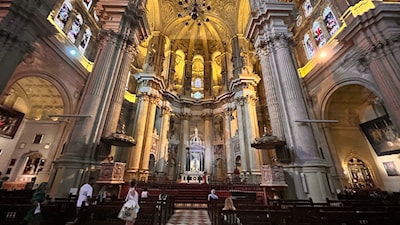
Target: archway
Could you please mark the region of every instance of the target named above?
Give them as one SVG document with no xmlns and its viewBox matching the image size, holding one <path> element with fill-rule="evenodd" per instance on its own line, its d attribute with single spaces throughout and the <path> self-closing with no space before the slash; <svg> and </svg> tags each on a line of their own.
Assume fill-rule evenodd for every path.
<svg viewBox="0 0 400 225">
<path fill-rule="evenodd" d="M 375 159 L 375 153 L 373 149 L 366 139 L 365 135 L 359 125 L 382 116 L 386 114 L 384 106 L 380 103 L 379 98 L 370 89 L 358 84 L 349 84 L 336 89 L 330 96 L 326 105 L 325 118 L 329 120 L 338 120 L 338 123 L 334 123 L 326 124 L 325 132 L 327 133 L 329 148 L 331 152 L 332 160 L 335 162 L 338 175 L 340 179 L 342 188 L 346 186 L 354 186 L 351 170 L 357 171 L 364 175 L 363 185 L 355 185 L 361 188 L 371 188 L 371 186 L 378 186 L 381 181 L 380 177 L 375 177 L 375 181 L 366 181 L 366 173 L 373 174 L 379 174 Z M 366 162 L 371 163 L 367 170 L 363 169 L 363 171 L 359 168 L 368 168 L 361 165 L 359 160 L 361 158 L 364 166 Z M 359 159 L 349 159 L 348 155 L 357 155 Z"/>
</svg>

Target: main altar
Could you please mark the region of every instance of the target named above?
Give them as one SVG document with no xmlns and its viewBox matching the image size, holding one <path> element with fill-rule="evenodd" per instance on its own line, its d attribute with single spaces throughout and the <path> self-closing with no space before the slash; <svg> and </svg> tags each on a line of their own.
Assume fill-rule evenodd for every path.
<svg viewBox="0 0 400 225">
<path fill-rule="evenodd" d="M 205 156 L 205 148 L 202 141 L 198 135 L 198 130 L 199 129 L 195 128 L 195 133 L 188 143 L 188 147 L 186 147 L 186 155 L 185 168 L 184 172 L 180 174 L 181 183 L 207 183 L 207 174 L 204 168 Z"/>
</svg>

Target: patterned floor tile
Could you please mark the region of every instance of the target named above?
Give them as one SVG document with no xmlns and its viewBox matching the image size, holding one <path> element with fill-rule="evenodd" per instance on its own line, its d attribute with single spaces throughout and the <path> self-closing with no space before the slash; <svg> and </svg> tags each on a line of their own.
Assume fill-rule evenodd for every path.
<svg viewBox="0 0 400 225">
<path fill-rule="evenodd" d="M 177 209 L 171 218 L 168 222 L 167 225 L 189 225 L 187 224 L 196 225 L 211 225 L 210 219 L 209 219 L 208 215 L 207 210 L 199 210 L 181 209 Z"/>
</svg>

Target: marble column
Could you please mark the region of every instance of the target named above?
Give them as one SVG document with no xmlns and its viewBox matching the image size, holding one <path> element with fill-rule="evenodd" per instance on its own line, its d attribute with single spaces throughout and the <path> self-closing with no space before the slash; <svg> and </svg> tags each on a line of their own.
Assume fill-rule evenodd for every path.
<svg viewBox="0 0 400 225">
<path fill-rule="evenodd" d="M 246 173 L 250 171 L 250 168 L 247 149 L 246 140 L 245 135 L 246 137 L 246 130 L 245 128 L 248 121 L 244 113 L 244 98 L 242 98 L 236 99 L 236 103 L 235 101 L 237 112 L 238 130 L 239 142 L 240 150 L 241 162 L 241 166 L 242 172 Z"/>
<path fill-rule="evenodd" d="M 152 138 L 154 130 L 155 119 L 156 111 L 157 104 L 159 100 L 157 97 L 152 96 L 149 102 L 149 106 L 146 123 L 144 145 L 142 150 L 142 154 L 140 171 L 142 179 L 142 180 L 146 180 L 149 172 L 149 168 L 150 150 L 151 152 L 153 138 Z"/>
<path fill-rule="evenodd" d="M 204 122 L 204 137 L 205 157 L 205 161 L 204 168 L 207 173 L 209 173 L 213 171 L 212 165 L 213 165 L 215 158 L 214 160 L 213 153 L 213 146 L 212 144 L 213 136 L 212 121 L 212 112 L 208 113 L 202 114 L 202 118 Z"/>
<path fill-rule="evenodd" d="M 146 118 L 148 113 L 149 103 L 150 100 L 148 95 L 144 94 L 138 97 L 138 103 L 136 116 L 135 121 L 136 126 L 134 128 L 134 136 L 136 141 L 136 145 L 131 148 L 128 162 L 127 163 L 127 173 L 129 174 L 128 179 L 137 178 L 139 170 L 141 160 L 142 156 L 142 149 L 144 145 L 145 136 L 145 132 L 147 120 Z"/>
<path fill-rule="evenodd" d="M 286 122 L 288 138 L 286 138 L 287 143 L 293 146 L 295 153 L 295 161 L 301 163 L 320 160 L 314 135 L 311 126 L 307 124 L 295 122 L 297 120 L 309 119 L 298 76 L 290 51 L 288 42 L 291 37 L 285 34 L 280 34 L 271 38 L 274 42 L 276 54 L 276 59 L 275 64 L 279 73 L 275 73 L 275 78 L 280 86 L 279 91 L 280 102 L 282 106 L 282 111 L 286 116 Z"/>
<path fill-rule="evenodd" d="M 121 110 L 124 98 L 124 92 L 129 73 L 130 67 L 133 60 L 132 53 L 137 51 L 133 48 L 130 43 L 132 42 L 128 41 L 124 41 L 122 56 L 119 62 L 116 62 L 117 66 L 115 71 L 118 75 L 117 76 L 115 87 L 112 91 L 113 93 L 110 102 L 109 108 L 107 114 L 107 118 L 105 121 L 102 137 L 110 137 L 114 133 L 122 131 L 117 129 L 118 125 L 121 114 Z M 101 160 L 105 158 L 110 152 L 111 146 L 107 144 L 101 143 L 100 144 L 97 155 L 97 160 Z"/>
<path fill-rule="evenodd" d="M 82 157 L 88 157 L 92 155 L 87 149 L 94 145 L 98 144 L 105 121 L 112 92 L 109 91 L 114 90 L 117 77 L 115 73 L 115 68 L 120 65 L 114 61 L 120 58 L 122 53 L 120 42 L 122 37 L 118 34 L 111 32 L 103 33 L 104 37 L 105 45 L 101 51 L 94 67 L 89 85 L 88 90 L 84 98 L 82 106 L 79 115 L 88 116 L 77 120 L 69 142 L 66 147 L 65 156 Z"/>
<path fill-rule="evenodd" d="M 261 155 L 260 151 L 251 147 L 251 143 L 255 140 L 255 138 L 261 136 L 259 135 L 258 122 L 256 110 L 256 102 L 259 100 L 251 95 L 247 97 L 245 105 L 246 105 L 245 110 L 246 117 L 249 121 L 250 122 L 245 125 L 247 125 L 246 130 L 247 128 L 247 138 L 248 140 L 247 147 L 249 150 L 249 156 L 251 172 L 252 174 L 256 174 L 260 175 L 260 165 L 262 164 Z"/>
<path fill-rule="evenodd" d="M 187 151 L 186 149 L 188 146 L 189 139 L 190 135 L 190 131 L 189 122 L 191 115 L 190 113 L 184 113 L 180 115 L 181 117 L 181 127 L 180 138 L 181 136 L 180 143 L 180 154 L 179 154 L 181 158 L 180 159 L 180 173 L 183 173 L 186 169 L 186 159 Z"/>
<path fill-rule="evenodd" d="M 228 174 L 232 174 L 234 169 L 236 168 L 233 159 L 234 154 L 233 154 L 231 146 L 231 123 L 232 113 L 232 109 L 227 106 L 224 110 L 225 119 L 224 126 L 224 135 L 225 149 L 227 168 L 227 172 Z"/>
<path fill-rule="evenodd" d="M 160 145 L 160 153 L 156 171 L 160 176 L 164 176 L 166 163 L 168 160 L 168 139 L 167 135 L 169 130 L 171 113 L 171 109 L 169 107 L 165 106 L 163 107 L 162 108 L 162 121 L 160 139 L 161 144 Z"/>
<path fill-rule="evenodd" d="M 107 114 L 110 101 L 116 82 L 118 75 L 115 71 L 120 66 L 119 62 L 122 55 L 122 47 L 125 40 L 125 35 L 118 34 L 111 31 L 109 32 L 103 32 L 103 46 L 99 52 L 93 71 L 87 86 L 87 91 L 84 96 L 82 101 L 82 105 L 78 113 L 81 117 L 76 119 L 69 141 L 65 146 L 64 153 L 59 159 L 55 161 L 55 167 L 57 171 L 55 182 L 63 182 L 57 189 L 52 186 L 52 194 L 66 196 L 70 188 L 79 186 L 82 181 L 87 179 L 91 174 L 91 165 L 95 164 L 94 155 L 96 149 L 99 143 L 101 135 Z"/>
<path fill-rule="evenodd" d="M 130 67 L 133 60 L 133 56 L 132 53 L 135 52 L 134 48 L 130 45 L 123 46 L 123 51 L 121 61 L 119 64 L 120 66 L 116 69 L 118 74 L 110 105 L 108 112 L 108 118 L 105 123 L 104 127 L 103 136 L 108 136 L 117 131 L 118 123 L 120 116 L 122 105 L 124 98 L 124 92 L 129 73 Z"/>
<path fill-rule="evenodd" d="M 281 115 L 279 107 L 278 100 L 276 93 L 274 81 L 273 76 L 274 69 L 274 65 L 272 62 L 272 48 L 271 43 L 265 41 L 263 45 L 256 46 L 257 50 L 257 54 L 260 60 L 260 62 L 265 90 L 266 93 L 267 107 L 269 115 L 272 133 L 272 135 L 276 137 L 281 140 L 284 140 L 284 134 L 283 127 L 280 115 Z"/>
<path fill-rule="evenodd" d="M 272 77 L 272 83 L 275 87 L 267 86 L 266 93 L 268 100 L 277 101 L 277 107 L 275 102 L 269 103 L 272 107 L 272 116 L 276 116 L 276 113 L 280 113 L 285 139 L 287 146 L 292 151 L 292 163 L 283 166 L 288 175 L 287 178 L 292 180 L 293 185 L 289 185 L 287 193 L 292 197 L 301 199 L 311 197 L 315 202 L 324 201 L 326 197 L 333 198 L 333 193 L 329 186 L 329 166 L 319 155 L 316 140 L 310 123 L 300 123 L 295 121 L 309 119 L 307 109 L 295 63 L 292 56 L 290 46 L 292 35 L 289 30 L 286 20 L 292 12 L 294 6 L 293 3 L 279 3 L 260 2 L 260 8 L 261 6 L 266 10 L 256 12 L 250 20 L 247 38 L 255 40 L 255 45 L 258 50 L 262 50 L 261 46 L 267 46 L 269 52 L 260 58 L 265 64 L 262 68 L 264 77 L 270 82 Z M 274 118 L 274 132 L 279 135 L 281 131 L 278 118 Z M 269 53 L 269 58 L 262 58 L 268 55 Z"/>
</svg>

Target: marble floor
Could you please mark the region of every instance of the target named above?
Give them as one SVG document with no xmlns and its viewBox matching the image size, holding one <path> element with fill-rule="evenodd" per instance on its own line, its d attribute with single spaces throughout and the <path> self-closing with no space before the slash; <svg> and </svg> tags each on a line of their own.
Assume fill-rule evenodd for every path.
<svg viewBox="0 0 400 225">
<path fill-rule="evenodd" d="M 208 216 L 207 210 L 205 209 L 176 209 L 174 213 L 166 225 L 211 225 L 211 222 Z"/>
</svg>

